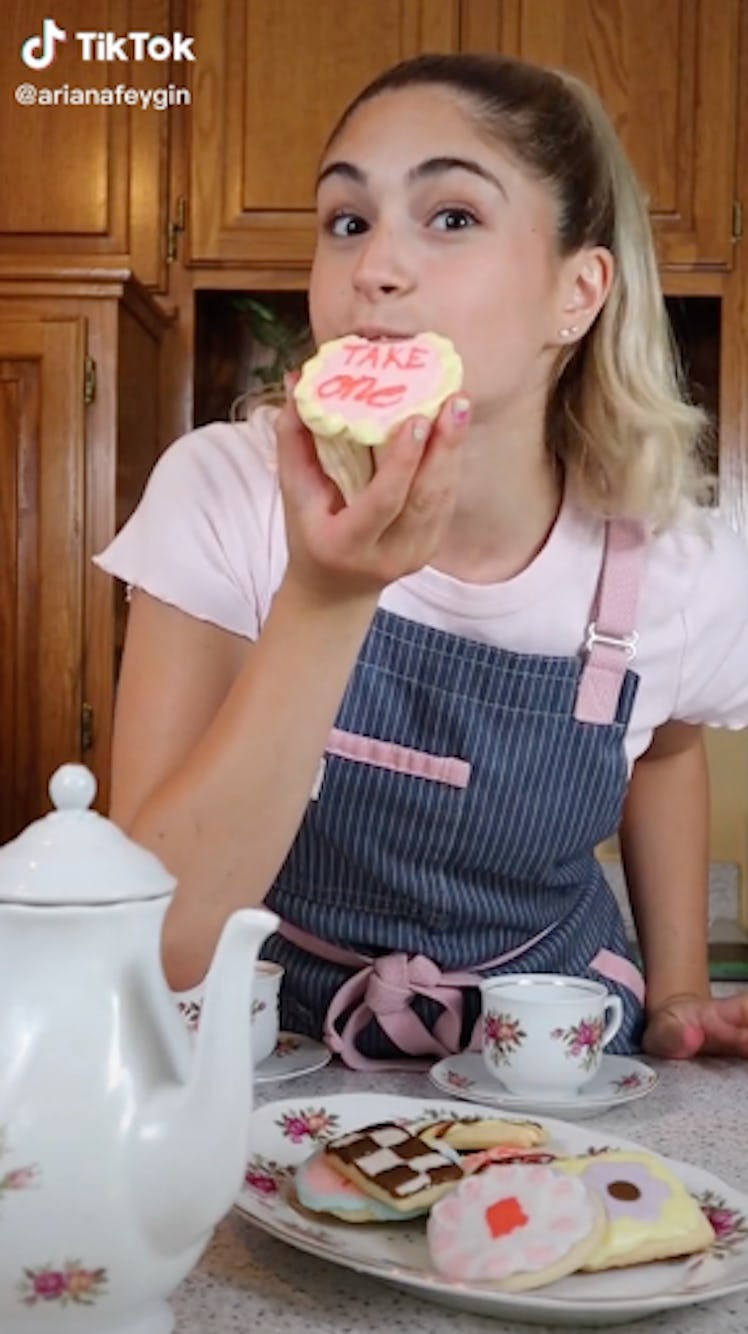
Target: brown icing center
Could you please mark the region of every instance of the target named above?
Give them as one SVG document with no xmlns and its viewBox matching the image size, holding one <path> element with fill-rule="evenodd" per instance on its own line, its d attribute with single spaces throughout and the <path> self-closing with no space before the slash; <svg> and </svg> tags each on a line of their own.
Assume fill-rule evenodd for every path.
<svg viewBox="0 0 748 1334">
<path fill-rule="evenodd" d="M 632 1201 L 640 1198 L 641 1193 L 638 1187 L 630 1181 L 622 1180 L 617 1180 L 609 1184 L 607 1188 L 608 1194 L 615 1199 L 625 1201 Z"/>
</svg>

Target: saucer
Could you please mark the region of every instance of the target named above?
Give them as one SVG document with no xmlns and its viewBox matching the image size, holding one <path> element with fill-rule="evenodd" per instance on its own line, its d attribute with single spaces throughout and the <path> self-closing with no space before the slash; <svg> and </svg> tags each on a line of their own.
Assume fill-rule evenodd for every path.
<svg viewBox="0 0 748 1334">
<path fill-rule="evenodd" d="M 274 1051 L 254 1068 L 254 1081 L 260 1083 L 289 1079 L 312 1072 L 326 1065 L 331 1059 L 331 1053 L 325 1045 L 304 1035 L 281 1031 Z"/>
<path fill-rule="evenodd" d="M 573 1115 L 578 1119 L 598 1115 L 609 1109 L 640 1098 L 652 1091 L 659 1079 L 657 1073 L 645 1064 L 630 1057 L 603 1055 L 598 1073 L 579 1093 L 563 1098 L 556 1097 L 546 1100 L 534 1095 L 520 1095 L 510 1092 L 488 1074 L 481 1053 L 465 1052 L 441 1060 L 429 1069 L 429 1078 L 439 1089 L 456 1097 L 504 1108 L 540 1111 L 548 1115 Z"/>
</svg>

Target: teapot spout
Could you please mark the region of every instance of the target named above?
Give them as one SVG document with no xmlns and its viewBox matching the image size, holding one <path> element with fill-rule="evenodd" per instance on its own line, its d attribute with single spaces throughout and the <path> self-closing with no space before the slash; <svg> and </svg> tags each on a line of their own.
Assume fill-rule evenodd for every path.
<svg viewBox="0 0 748 1334">
<path fill-rule="evenodd" d="M 254 968 L 261 943 L 278 927 L 278 917 L 262 908 L 236 911 L 225 925 L 208 975 L 194 1055 L 187 1082 L 155 1091 L 144 1108 L 135 1134 L 132 1183 L 141 1223 L 160 1252 L 170 1255 L 207 1240 L 212 1229 L 232 1206 L 242 1182 L 248 1154 L 248 1125 L 252 1102 L 251 1024 L 250 1013 Z"/>
</svg>

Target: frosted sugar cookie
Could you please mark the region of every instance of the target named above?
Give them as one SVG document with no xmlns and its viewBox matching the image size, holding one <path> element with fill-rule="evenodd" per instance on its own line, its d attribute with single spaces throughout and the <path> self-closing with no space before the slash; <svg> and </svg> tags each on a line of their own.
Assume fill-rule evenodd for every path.
<svg viewBox="0 0 748 1334">
<path fill-rule="evenodd" d="M 367 339 L 354 334 L 322 344 L 315 355 L 306 362 L 293 391 L 299 415 L 314 436 L 321 466 L 337 485 L 347 502 L 366 485 L 375 470 L 371 449 L 383 444 L 397 426 L 414 413 L 434 421 L 445 399 L 462 384 L 462 363 L 450 340 L 429 332 L 407 339 Z"/>
<path fill-rule="evenodd" d="M 557 1154 L 541 1148 L 525 1148 L 508 1145 L 495 1145 L 489 1148 L 461 1155 L 460 1164 L 466 1174 L 478 1173 L 495 1164 L 529 1163 L 534 1164 L 550 1164 L 556 1160 Z"/>
<path fill-rule="evenodd" d="M 522 1148 L 529 1148 L 545 1143 L 548 1137 L 547 1132 L 539 1123 L 527 1120 L 514 1120 L 489 1117 L 468 1116 L 461 1118 L 418 1122 L 411 1125 L 411 1129 L 425 1139 L 440 1146 L 447 1146 L 460 1152 L 475 1151 L 500 1146 L 516 1146 Z"/>
<path fill-rule="evenodd" d="M 448 1154 L 416 1135 L 403 1125 L 386 1122 L 372 1125 L 336 1138 L 324 1146 L 328 1161 L 336 1171 L 351 1181 L 365 1193 L 400 1211 L 426 1208 L 463 1178 L 463 1173 L 453 1154 Z"/>
<path fill-rule="evenodd" d="M 605 1215 L 600 1201 L 587 1189 L 581 1179 L 560 1175 L 550 1165 L 496 1165 L 477 1175 L 468 1177 L 433 1206 L 426 1226 L 431 1259 L 438 1272 L 456 1281 L 489 1283 L 505 1291 L 519 1292 L 547 1284 L 579 1269 L 596 1248 L 605 1229 Z"/>
<path fill-rule="evenodd" d="M 592 1156 L 557 1160 L 554 1169 L 578 1177 L 600 1197 L 606 1213 L 607 1226 L 598 1246 L 582 1267 L 594 1271 L 690 1254 L 709 1248 L 714 1239 L 714 1231 L 701 1209 L 682 1184 L 660 1159 L 644 1151 L 609 1150 Z"/>
<path fill-rule="evenodd" d="M 404 1221 L 421 1215 L 426 1212 L 426 1207 L 410 1210 L 399 1210 L 368 1194 L 337 1171 L 323 1149 L 318 1149 L 297 1168 L 294 1179 L 296 1200 L 307 1210 L 314 1213 L 323 1213 L 351 1223 L 384 1222 Z"/>
</svg>

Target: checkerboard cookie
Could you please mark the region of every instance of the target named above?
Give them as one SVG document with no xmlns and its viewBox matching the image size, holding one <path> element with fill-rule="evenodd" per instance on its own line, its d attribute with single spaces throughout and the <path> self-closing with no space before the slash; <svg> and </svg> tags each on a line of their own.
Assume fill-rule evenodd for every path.
<svg viewBox="0 0 748 1334">
<path fill-rule="evenodd" d="M 328 1161 L 339 1174 L 351 1181 L 367 1194 L 399 1211 L 427 1208 L 463 1178 L 463 1170 L 454 1158 L 401 1124 L 382 1122 L 338 1137 L 327 1144 L 325 1150 Z"/>
</svg>

